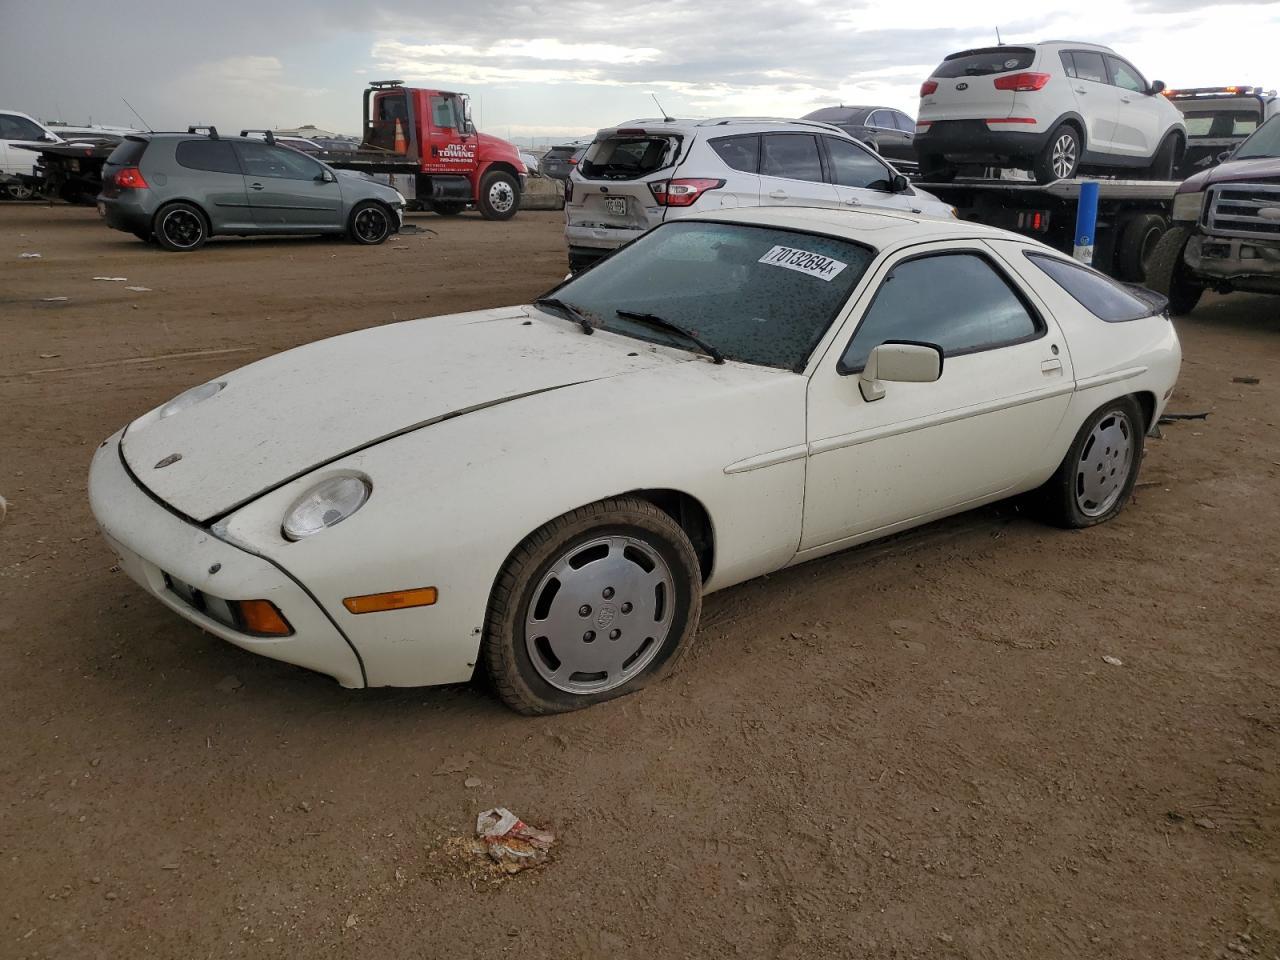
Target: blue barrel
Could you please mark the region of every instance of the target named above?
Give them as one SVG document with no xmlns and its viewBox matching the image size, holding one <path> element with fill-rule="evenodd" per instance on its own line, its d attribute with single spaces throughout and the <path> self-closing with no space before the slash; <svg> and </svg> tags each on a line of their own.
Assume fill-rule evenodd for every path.
<svg viewBox="0 0 1280 960">
<path fill-rule="evenodd" d="M 1078 202 L 1073 257 L 1086 265 L 1092 265 L 1096 231 L 1099 185 L 1096 181 L 1085 181 L 1081 183 Z"/>
</svg>

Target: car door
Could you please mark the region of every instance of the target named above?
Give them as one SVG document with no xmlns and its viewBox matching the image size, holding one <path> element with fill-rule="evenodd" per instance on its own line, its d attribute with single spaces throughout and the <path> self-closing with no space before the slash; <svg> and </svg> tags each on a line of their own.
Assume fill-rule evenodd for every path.
<svg viewBox="0 0 1280 960">
<path fill-rule="evenodd" d="M 834 185 L 826 181 L 817 136 L 809 133 L 765 133 L 762 138 L 759 191 L 759 204 L 764 205 L 839 206 L 840 200 Z"/>
<path fill-rule="evenodd" d="M 318 229 L 339 229 L 343 228 L 341 187 L 328 169 L 318 162 L 294 150 L 257 141 L 235 141 L 235 148 L 244 173 L 248 200 L 255 224 L 261 229 L 303 232 Z"/>
<path fill-rule="evenodd" d="M 891 255 L 879 265 L 834 343 L 811 377 L 808 395 L 808 463 L 801 551 L 812 550 L 875 535 L 895 526 L 954 511 L 1014 489 L 1043 466 L 1048 447 L 1066 411 L 1074 383 L 1069 358 L 1058 327 L 1034 293 L 1012 274 L 989 246 L 977 240 L 919 245 Z M 925 342 L 940 345 L 945 357 L 939 381 L 924 383 L 884 382 L 884 397 L 866 402 L 857 381 L 870 350 L 889 339 Z"/>
<path fill-rule="evenodd" d="M 175 167 L 164 172 L 168 179 L 166 188 L 172 195 L 190 198 L 199 204 L 209 217 L 213 233 L 232 232 L 239 229 L 254 229 L 255 223 L 248 200 L 245 179 L 231 142 L 222 139 L 200 138 L 177 142 L 174 151 Z"/>
<path fill-rule="evenodd" d="M 439 173 L 454 173 L 467 176 L 474 172 L 476 165 L 476 139 L 467 131 L 461 101 L 457 95 L 446 95 L 434 94 L 429 97 L 430 122 L 426 132 L 426 143 L 423 158 L 424 170 Z"/>
<path fill-rule="evenodd" d="M 1148 95 L 1149 85 L 1143 76 L 1130 64 L 1117 56 L 1107 55 L 1106 59 L 1112 82 L 1118 93 L 1115 139 L 1117 153 L 1136 157 L 1151 157 L 1157 152 L 1160 138 L 1163 134 L 1160 97 Z"/>
<path fill-rule="evenodd" d="M 822 136 L 822 140 L 831 177 L 841 205 L 848 207 L 868 206 L 904 210 L 911 209 L 911 194 L 895 193 L 890 189 L 894 173 L 866 147 L 854 141 L 834 136 Z"/>
<path fill-rule="evenodd" d="M 894 116 L 896 112 L 888 109 L 880 109 L 872 112 L 868 117 L 866 125 L 880 155 L 895 163 L 900 159 L 913 159 L 914 155 L 912 144 L 913 132 L 909 134 L 898 126 Z M 914 132 L 914 121 L 910 127 Z"/>
<path fill-rule="evenodd" d="M 1061 52 L 1060 56 L 1070 79 L 1077 109 L 1086 126 L 1085 150 L 1093 152 L 1116 153 L 1116 123 L 1120 105 L 1120 90 L 1112 85 L 1103 55 L 1097 51 L 1073 50 Z"/>
</svg>

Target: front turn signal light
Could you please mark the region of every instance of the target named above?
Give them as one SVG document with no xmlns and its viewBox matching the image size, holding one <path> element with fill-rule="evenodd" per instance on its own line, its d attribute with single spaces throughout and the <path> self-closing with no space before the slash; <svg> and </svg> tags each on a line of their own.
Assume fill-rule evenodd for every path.
<svg viewBox="0 0 1280 960">
<path fill-rule="evenodd" d="M 276 606 L 267 599 L 240 601 L 237 605 L 244 632 L 261 636 L 292 636 L 293 630 Z"/>
<path fill-rule="evenodd" d="M 351 614 L 360 614 L 433 605 L 437 602 L 438 592 L 436 587 L 424 587 L 412 589 L 351 597 L 343 599 L 344 606 Z"/>
</svg>

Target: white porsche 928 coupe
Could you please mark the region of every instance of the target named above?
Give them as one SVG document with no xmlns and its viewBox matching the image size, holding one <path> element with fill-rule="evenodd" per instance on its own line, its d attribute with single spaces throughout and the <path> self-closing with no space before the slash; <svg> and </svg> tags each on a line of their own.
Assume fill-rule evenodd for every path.
<svg viewBox="0 0 1280 960">
<path fill-rule="evenodd" d="M 1171 394 L 1180 365 L 1180 346 L 1161 297 L 1116 283 L 1029 239 L 967 223 L 882 212 L 757 208 L 667 222 L 531 304 L 380 326 L 289 350 L 194 388 L 132 422 L 98 449 L 89 476 L 92 509 L 126 573 L 181 616 L 245 649 L 325 673 L 349 687 L 465 682 L 481 666 L 509 706 L 529 714 L 570 710 L 634 691 L 671 668 L 692 642 L 704 594 L 877 537 L 1031 490 L 1049 521 L 1080 528 L 1114 518 L 1131 494 L 1147 433 Z"/>
</svg>

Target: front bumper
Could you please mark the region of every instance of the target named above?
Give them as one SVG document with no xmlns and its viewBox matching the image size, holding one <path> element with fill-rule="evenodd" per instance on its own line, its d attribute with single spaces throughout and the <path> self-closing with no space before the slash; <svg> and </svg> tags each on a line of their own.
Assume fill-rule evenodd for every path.
<svg viewBox="0 0 1280 960">
<path fill-rule="evenodd" d="M 1188 241 L 1184 256 L 1187 265 L 1198 275 L 1217 280 L 1234 281 L 1250 277 L 1268 280 L 1266 292 L 1273 292 L 1270 288 L 1272 283 L 1280 283 L 1280 240 L 1256 239 L 1207 235 L 1194 235 Z"/>
<path fill-rule="evenodd" d="M 110 547 L 119 557 L 121 569 L 144 590 L 179 615 L 207 631 L 246 650 L 333 676 L 343 687 L 366 687 L 363 665 L 352 646 L 306 589 L 280 566 L 216 538 L 209 530 L 187 521 L 157 502 L 139 486 L 125 467 L 119 450 L 122 431 L 103 443 L 95 453 L 89 474 L 90 506 Z M 170 588 L 166 574 L 214 597 L 230 600 L 266 599 L 274 603 L 294 630 L 293 636 L 264 638 L 239 632 L 197 610 Z"/>
<path fill-rule="evenodd" d="M 1000 162 L 1015 161 L 1028 162 L 1038 154 L 1047 140 L 1048 132 L 1034 128 L 1017 130 L 993 129 L 984 120 L 942 120 L 932 122 L 928 128 L 915 134 L 914 145 L 917 156 L 940 155 L 949 160 L 968 162 Z"/>
</svg>

